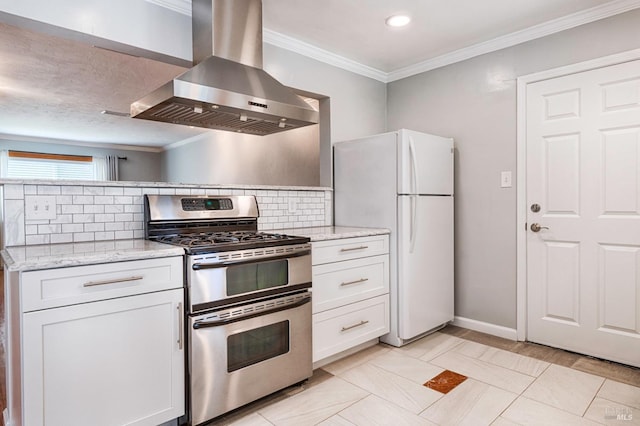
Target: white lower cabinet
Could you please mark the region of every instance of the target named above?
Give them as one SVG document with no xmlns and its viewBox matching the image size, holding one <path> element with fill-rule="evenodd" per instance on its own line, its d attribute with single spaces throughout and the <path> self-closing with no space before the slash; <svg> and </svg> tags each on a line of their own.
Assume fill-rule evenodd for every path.
<svg viewBox="0 0 640 426">
<path fill-rule="evenodd" d="M 388 238 L 387 234 L 378 236 L 351 238 L 316 242 L 312 242 L 313 276 L 313 362 L 317 363 L 389 332 L 389 269 Z"/>
<path fill-rule="evenodd" d="M 76 267 L 23 273 L 22 284 L 29 286 L 53 277 L 61 283 L 78 282 L 65 287 L 63 300 L 83 299 L 88 289 L 95 291 L 91 301 L 23 312 L 21 316 L 21 382 L 22 416 L 18 425 L 29 426 L 57 425 L 78 426 L 158 425 L 183 415 L 185 408 L 182 264 L 181 257 L 96 265 L 97 277 L 86 273 L 91 266 Z M 24 307 L 33 306 L 41 293 L 27 291 L 23 295 L 32 294 L 35 300 L 22 300 Z M 156 268 L 167 269 L 164 276 L 153 275 Z M 116 294 L 120 297 L 100 299 L 106 294 Z"/>
<path fill-rule="evenodd" d="M 380 336 L 389 332 L 389 299 L 387 294 L 313 315 L 314 363 Z"/>
</svg>

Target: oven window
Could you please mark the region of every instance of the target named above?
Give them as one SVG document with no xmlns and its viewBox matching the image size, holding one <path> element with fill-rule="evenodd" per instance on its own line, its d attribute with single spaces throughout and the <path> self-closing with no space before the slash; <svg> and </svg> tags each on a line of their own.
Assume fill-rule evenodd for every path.
<svg viewBox="0 0 640 426">
<path fill-rule="evenodd" d="M 227 369 L 229 373 L 257 363 L 289 352 L 289 320 L 235 334 L 228 337 L 227 342 L 227 354 L 228 364 Z"/>
<path fill-rule="evenodd" d="M 284 260 L 255 263 L 228 267 L 227 272 L 227 295 L 230 296 L 286 285 L 288 282 L 288 260 Z"/>
</svg>

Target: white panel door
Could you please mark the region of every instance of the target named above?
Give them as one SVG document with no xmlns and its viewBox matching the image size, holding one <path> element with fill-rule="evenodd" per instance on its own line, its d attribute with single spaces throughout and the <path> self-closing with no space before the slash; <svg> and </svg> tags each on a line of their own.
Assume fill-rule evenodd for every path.
<svg viewBox="0 0 640 426">
<path fill-rule="evenodd" d="M 399 194 L 423 194 L 432 195 L 453 194 L 453 139 L 403 129 L 398 132 L 398 174 L 397 178 Z"/>
<path fill-rule="evenodd" d="M 640 60 L 530 84 L 527 89 L 527 260 L 528 340 L 633 365 L 640 366 Z M 541 226 L 537 233 L 534 224 Z"/>
<path fill-rule="evenodd" d="M 398 296 L 399 336 L 403 339 L 410 339 L 452 320 L 454 299 L 453 272 L 453 196 L 399 196 L 398 201 L 399 216 L 398 247 Z"/>
<path fill-rule="evenodd" d="M 55 425 L 102 426 L 125 425 L 154 426 L 181 416 L 184 412 L 184 357 L 181 310 L 183 289 L 171 290 L 30 312 L 23 314 L 23 417 L 25 426 Z"/>
</svg>

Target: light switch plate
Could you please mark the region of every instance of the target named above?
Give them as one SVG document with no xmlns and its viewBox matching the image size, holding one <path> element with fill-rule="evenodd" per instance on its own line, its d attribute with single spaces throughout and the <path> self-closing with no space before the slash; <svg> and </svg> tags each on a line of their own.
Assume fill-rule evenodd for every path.
<svg viewBox="0 0 640 426">
<path fill-rule="evenodd" d="M 512 172 L 510 171 L 505 171 L 501 172 L 501 187 L 504 188 L 508 188 L 512 187 Z"/>
<path fill-rule="evenodd" d="M 25 220 L 43 220 L 56 219 L 56 196 L 25 196 Z"/>
</svg>

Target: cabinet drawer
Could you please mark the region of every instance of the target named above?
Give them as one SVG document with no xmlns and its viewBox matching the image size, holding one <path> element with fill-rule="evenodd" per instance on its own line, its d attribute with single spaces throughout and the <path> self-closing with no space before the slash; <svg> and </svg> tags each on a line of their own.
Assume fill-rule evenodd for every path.
<svg viewBox="0 0 640 426">
<path fill-rule="evenodd" d="M 389 255 L 380 255 L 371 257 L 315 266 L 313 268 L 313 312 L 318 313 L 347 304 L 356 302 L 388 293 L 389 289 Z"/>
<path fill-rule="evenodd" d="M 22 311 L 26 312 L 43 309 L 151 292 L 156 291 L 183 287 L 183 257 L 170 257 L 103 264 L 24 272 L 22 276 Z"/>
<path fill-rule="evenodd" d="M 385 254 L 389 252 L 388 235 L 378 235 L 380 236 L 349 238 L 335 240 L 312 242 L 312 263 L 315 265 L 358 258 Z"/>
<path fill-rule="evenodd" d="M 385 334 L 389 332 L 389 304 L 388 295 L 384 295 L 313 315 L 313 363 Z"/>
</svg>

